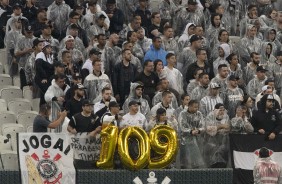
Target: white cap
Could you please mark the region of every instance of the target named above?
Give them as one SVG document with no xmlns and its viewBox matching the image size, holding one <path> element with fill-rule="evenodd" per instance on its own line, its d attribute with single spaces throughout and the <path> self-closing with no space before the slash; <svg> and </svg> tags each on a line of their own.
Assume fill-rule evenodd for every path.
<svg viewBox="0 0 282 184">
<path fill-rule="evenodd" d="M 266 85 L 262 87 L 262 92 L 267 91 L 265 90 L 270 89 L 270 86 L 269 85 Z"/>
<path fill-rule="evenodd" d="M 70 40 L 74 40 L 74 37 L 70 35 L 67 35 L 65 38 L 65 42 L 69 41 Z"/>
</svg>

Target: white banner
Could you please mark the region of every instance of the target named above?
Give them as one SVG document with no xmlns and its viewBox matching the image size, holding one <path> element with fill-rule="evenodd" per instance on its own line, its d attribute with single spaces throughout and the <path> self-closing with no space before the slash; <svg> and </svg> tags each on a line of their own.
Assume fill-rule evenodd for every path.
<svg viewBox="0 0 282 184">
<path fill-rule="evenodd" d="M 74 153 L 74 159 L 77 159 L 87 161 L 96 161 L 98 160 L 100 156 L 101 142 L 100 134 L 99 134 L 95 137 L 91 137 L 86 134 L 88 133 L 79 133 L 74 136 L 71 137 L 71 148 L 73 149 Z"/>
<path fill-rule="evenodd" d="M 70 143 L 71 141 L 68 135 L 63 133 L 20 133 L 18 137 L 18 147 L 19 159 L 21 174 L 21 184 L 29 184 L 33 183 L 40 184 L 56 184 L 60 183 L 75 184 L 75 175 L 76 177 L 75 169 L 73 163 L 73 152 Z"/>
</svg>

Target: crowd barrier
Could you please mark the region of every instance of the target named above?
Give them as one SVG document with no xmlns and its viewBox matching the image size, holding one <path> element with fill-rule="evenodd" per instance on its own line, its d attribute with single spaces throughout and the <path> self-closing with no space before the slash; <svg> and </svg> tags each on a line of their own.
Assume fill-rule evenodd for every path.
<svg viewBox="0 0 282 184">
<path fill-rule="evenodd" d="M 151 182 L 151 183 L 166 184 L 170 183 L 171 184 L 232 184 L 233 173 L 233 169 L 208 169 L 186 170 L 148 170 L 144 169 L 135 172 L 126 170 L 77 170 L 76 177 L 76 183 L 79 184 L 130 184 L 150 184 L 150 180 L 151 181 L 158 180 L 155 182 Z M 20 171 L 0 171 L 0 184 L 20 184 Z"/>
</svg>

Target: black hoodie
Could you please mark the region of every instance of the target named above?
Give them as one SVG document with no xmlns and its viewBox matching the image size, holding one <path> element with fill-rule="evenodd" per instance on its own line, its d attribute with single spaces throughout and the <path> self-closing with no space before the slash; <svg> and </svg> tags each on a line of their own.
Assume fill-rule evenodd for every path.
<svg viewBox="0 0 282 184">
<path fill-rule="evenodd" d="M 267 113 L 266 110 L 266 103 L 268 95 L 264 95 L 261 100 L 261 105 L 259 109 L 259 110 L 253 112 L 253 115 L 251 119 L 251 124 L 252 124 L 254 128 L 254 132 L 258 132 L 259 129 L 265 129 L 263 130 L 267 133 L 266 134 L 274 133 L 277 135 L 281 130 L 281 124 L 282 126 L 281 118 L 277 111 L 273 110 L 275 109 L 270 109 Z"/>
</svg>

